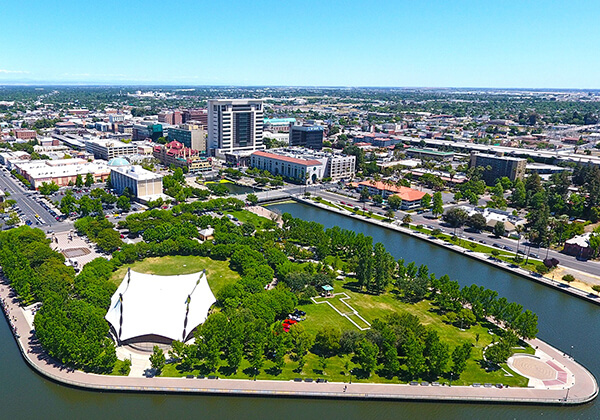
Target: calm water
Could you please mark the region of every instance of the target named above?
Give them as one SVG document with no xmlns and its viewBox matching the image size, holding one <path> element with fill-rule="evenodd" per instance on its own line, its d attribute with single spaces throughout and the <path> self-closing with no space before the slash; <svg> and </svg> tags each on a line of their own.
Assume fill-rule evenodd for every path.
<svg viewBox="0 0 600 420">
<path fill-rule="evenodd" d="M 225 185 L 229 190 L 231 194 L 239 195 L 240 194 L 245 194 L 255 192 L 253 188 L 244 186 L 242 186 L 232 183 L 226 183 L 222 184 Z"/>
<path fill-rule="evenodd" d="M 578 407 L 532 407 L 528 406 L 428 403 L 347 401 L 269 398 L 252 398 L 104 393 L 75 390 L 47 381 L 30 370 L 21 358 L 4 319 L 0 324 L 0 419 L 111 419 L 115 418 L 172 419 L 187 417 L 201 418 L 252 419 L 420 419 L 600 419 L 600 406 L 598 402 Z M 561 349 L 569 349 L 573 344 L 575 357 L 600 378 L 600 362 L 597 357 L 600 332 L 597 327 L 600 316 L 600 308 L 456 254 L 409 237 L 319 209 L 299 204 L 284 204 L 273 207 L 298 217 L 319 222 L 328 227 L 337 225 L 373 236 L 376 241 L 383 242 L 395 256 L 426 264 L 438 275 L 447 273 L 462 284 L 476 283 L 492 289 L 536 312 L 539 316 L 540 337 Z"/>
</svg>

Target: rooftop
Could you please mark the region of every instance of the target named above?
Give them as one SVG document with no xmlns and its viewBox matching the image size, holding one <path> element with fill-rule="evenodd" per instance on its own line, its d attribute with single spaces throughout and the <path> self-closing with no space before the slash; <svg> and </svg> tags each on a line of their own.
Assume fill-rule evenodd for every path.
<svg viewBox="0 0 600 420">
<path fill-rule="evenodd" d="M 111 167 L 111 172 L 117 172 L 122 174 L 128 177 L 141 181 L 145 180 L 162 179 L 162 175 L 149 171 L 145 169 L 138 165 L 131 165 L 127 166 L 123 166 Z"/>
<path fill-rule="evenodd" d="M 321 161 L 312 159 L 312 160 L 301 159 L 272 153 L 260 151 L 252 152 L 252 155 L 268 158 L 284 162 L 292 163 L 307 166 L 322 165 Z"/>
<path fill-rule="evenodd" d="M 122 341 L 146 335 L 156 335 L 174 340 L 186 341 L 194 329 L 206 320 L 209 309 L 216 300 L 209 286 L 205 272 L 194 273 L 186 275 L 162 276 L 139 273 L 130 269 L 111 299 L 111 304 L 105 318 L 113 327 L 118 337 Z"/>
</svg>

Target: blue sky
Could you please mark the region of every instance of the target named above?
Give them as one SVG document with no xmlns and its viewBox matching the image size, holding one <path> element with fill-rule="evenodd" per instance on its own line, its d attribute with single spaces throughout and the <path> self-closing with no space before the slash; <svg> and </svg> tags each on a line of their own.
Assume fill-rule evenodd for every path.
<svg viewBox="0 0 600 420">
<path fill-rule="evenodd" d="M 0 83 L 24 81 L 38 82 L 183 84 L 218 85 L 374 86 L 565 88 L 600 88 L 600 1 L 424 0 L 269 1 L 135 0 L 74 1 L 70 0 L 4 0 L 0 9 Z"/>
</svg>

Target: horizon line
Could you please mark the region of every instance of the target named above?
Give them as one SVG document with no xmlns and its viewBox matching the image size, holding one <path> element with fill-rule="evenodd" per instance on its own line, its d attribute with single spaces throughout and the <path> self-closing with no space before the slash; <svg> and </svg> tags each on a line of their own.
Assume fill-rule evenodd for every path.
<svg viewBox="0 0 600 420">
<path fill-rule="evenodd" d="M 252 84 L 179 84 L 172 82 L 97 82 L 89 81 L 81 82 L 67 81 L 63 82 L 57 81 L 6 82 L 0 81 L 0 88 L 20 86 L 21 87 L 160 87 L 214 88 L 289 88 L 312 89 L 403 89 L 408 90 L 413 89 L 436 90 L 513 90 L 536 91 L 600 91 L 600 87 L 596 88 L 554 87 L 509 87 L 477 86 L 421 86 L 415 85 L 411 86 L 361 85 L 320 85 Z"/>
</svg>

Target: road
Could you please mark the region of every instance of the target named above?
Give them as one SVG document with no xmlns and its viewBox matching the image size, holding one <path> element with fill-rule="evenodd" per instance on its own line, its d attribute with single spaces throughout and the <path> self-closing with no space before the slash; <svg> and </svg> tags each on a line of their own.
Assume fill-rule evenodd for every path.
<svg viewBox="0 0 600 420">
<path fill-rule="evenodd" d="M 589 273 L 595 275 L 600 275 L 600 262 L 590 261 L 581 261 L 576 259 L 576 257 L 567 255 L 553 250 L 548 251 L 544 248 L 539 249 L 534 247 L 530 247 L 521 240 L 519 247 L 523 251 L 537 255 L 539 259 L 550 258 L 557 258 L 562 266 Z M 343 201 L 353 207 L 357 206 L 366 211 L 372 211 L 373 213 L 382 215 L 386 212 L 380 207 L 361 202 L 357 198 L 339 194 L 323 189 L 313 188 L 308 191 L 332 202 L 338 202 Z M 456 229 L 456 234 L 464 238 L 473 238 L 478 242 L 484 241 L 487 246 L 500 245 L 499 250 L 506 246 L 511 247 L 514 253 L 517 249 L 517 241 L 506 237 L 496 238 L 488 232 L 475 233 L 461 229 Z M 454 229 L 445 225 L 441 219 L 429 219 L 421 215 L 415 213 L 411 213 L 412 223 L 437 228 L 446 233 L 454 233 Z M 401 211 L 396 211 L 396 218 L 400 220 L 408 213 Z M 286 190 L 291 193 L 293 188 Z M 296 194 L 301 191 L 295 191 Z"/>
<path fill-rule="evenodd" d="M 25 189 L 20 182 L 4 169 L 0 170 L 0 189 L 11 194 L 9 198 L 17 202 L 16 206 L 21 212 L 20 216 L 23 221 L 30 220 L 34 223 L 31 227 L 37 227 L 46 231 L 49 230 L 64 231 L 72 228 L 72 223 L 60 223 L 37 201 L 41 199 L 39 193 L 33 193 L 33 191 Z M 43 225 L 36 225 L 36 214 L 39 215 Z"/>
</svg>

